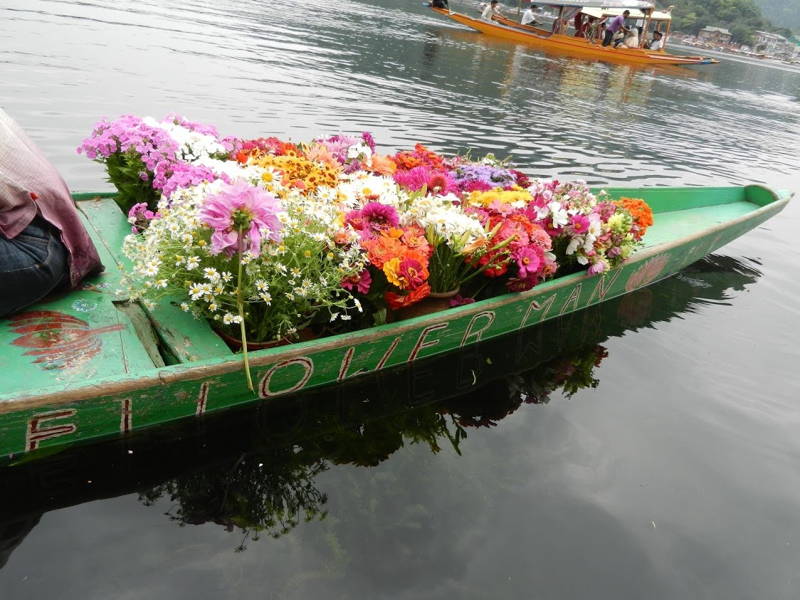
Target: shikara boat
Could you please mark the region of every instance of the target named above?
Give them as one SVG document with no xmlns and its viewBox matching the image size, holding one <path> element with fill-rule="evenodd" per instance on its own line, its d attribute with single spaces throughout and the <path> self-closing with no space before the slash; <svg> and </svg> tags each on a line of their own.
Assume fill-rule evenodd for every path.
<svg viewBox="0 0 800 600">
<path fill-rule="evenodd" d="M 126 262 L 119 249 L 131 228 L 110 194 L 76 194 L 75 199 L 107 270 L 87 281 L 81 290 L 50 299 L 0 323 L 0 456 L 8 458 L 33 450 L 42 452 L 88 440 L 105 437 L 330 384 L 341 383 L 359 375 L 409 363 L 501 336 L 636 290 L 671 275 L 777 214 L 789 202 L 789 193 L 777 193 L 757 184 L 743 187 L 685 188 L 606 188 L 613 197 L 641 197 L 653 208 L 655 224 L 647 230 L 643 246 L 618 268 L 601 275 L 575 273 L 547 281 L 526 292 L 513 293 L 374 328 L 250 353 L 250 364 L 257 387 L 255 394 L 246 385 L 240 356 L 232 352 L 204 321 L 196 320 L 168 301 L 148 310 L 117 295 Z"/>
<path fill-rule="evenodd" d="M 664 40 L 669 36 L 670 13 L 649 12 L 653 7 L 651 2 L 631 0 L 600 0 L 547 2 L 561 10 L 555 22 L 562 24 L 555 31 L 536 26 L 522 24 L 506 17 L 495 15 L 491 21 L 440 8 L 431 8 L 436 12 L 484 34 L 514 42 L 526 44 L 583 58 L 643 65 L 700 65 L 715 64 L 720 61 L 710 57 L 669 54 L 662 49 L 653 51 L 643 48 L 617 48 L 602 45 L 602 39 L 594 40 L 567 34 L 565 24 L 561 17 L 565 14 L 565 9 L 577 10 L 593 17 L 608 17 L 621 14 L 624 8 L 629 7 L 632 19 L 640 19 L 645 23 L 644 30 L 659 29 L 659 23 L 665 23 Z"/>
</svg>

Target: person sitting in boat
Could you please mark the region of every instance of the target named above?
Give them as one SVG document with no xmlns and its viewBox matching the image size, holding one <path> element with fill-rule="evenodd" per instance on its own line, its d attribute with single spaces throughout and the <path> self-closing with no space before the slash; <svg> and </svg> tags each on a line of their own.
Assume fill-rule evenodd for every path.
<svg viewBox="0 0 800 600">
<path fill-rule="evenodd" d="M 663 34 L 659 31 L 653 31 L 653 40 L 649 44 L 648 49 L 655 51 L 663 49 Z"/>
<path fill-rule="evenodd" d="M 628 29 L 625 25 L 625 20 L 630 14 L 630 10 L 625 10 L 622 14 L 617 16 L 607 23 L 605 34 L 602 46 L 610 46 L 616 34 L 620 31 L 627 33 Z"/>
<path fill-rule="evenodd" d="M 530 4 L 523 13 L 521 19 L 521 25 L 530 25 L 532 26 L 537 24 L 535 16 L 535 4 Z"/>
<path fill-rule="evenodd" d="M 495 15 L 499 16 L 503 16 L 503 15 L 499 6 L 498 0 L 491 0 L 489 4 L 484 7 L 481 15 L 481 19 L 488 21 L 492 21 Z"/>
<path fill-rule="evenodd" d="M 85 276 L 103 269 L 98 254 L 87 232 L 81 222 L 67 186 L 53 166 L 13 119 L 0 108 L 0 291 L 0 317 L 8 316 L 40 300 L 52 292 L 62 288 L 75 288 Z"/>
<path fill-rule="evenodd" d="M 429 5 L 430 6 L 434 8 L 446 9 L 449 10 L 449 7 L 448 0 L 432 0 Z"/>
</svg>

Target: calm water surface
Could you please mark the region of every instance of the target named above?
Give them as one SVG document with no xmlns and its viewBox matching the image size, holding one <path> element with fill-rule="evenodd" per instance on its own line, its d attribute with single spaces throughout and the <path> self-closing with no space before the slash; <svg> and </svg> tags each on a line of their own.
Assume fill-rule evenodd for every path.
<svg viewBox="0 0 800 600">
<path fill-rule="evenodd" d="M 468 353 L 297 401 L 290 406 L 264 407 L 0 472 L 0 599 L 302 598 L 797 598 L 800 594 L 800 359 L 796 230 L 800 212 L 796 201 L 777 217 L 672 279 L 636 294 Z M 759 183 L 800 192 L 800 73 L 730 61 L 711 68 L 662 70 L 574 60 L 486 39 L 424 10 L 417 1 L 88 1 L 4 0 L 0 12 L 5 31 L 0 43 L 0 104 L 29 131 L 77 191 L 105 189 L 101 168 L 73 151 L 101 115 L 178 113 L 215 124 L 225 134 L 303 139 L 322 133 L 372 131 L 386 152 L 422 141 L 438 151 L 508 155 L 529 174 L 585 179 L 594 184 L 699 185 Z"/>
</svg>

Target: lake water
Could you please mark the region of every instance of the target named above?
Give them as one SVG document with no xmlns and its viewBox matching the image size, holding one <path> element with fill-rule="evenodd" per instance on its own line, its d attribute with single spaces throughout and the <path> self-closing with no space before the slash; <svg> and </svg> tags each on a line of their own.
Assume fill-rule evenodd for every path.
<svg viewBox="0 0 800 600">
<path fill-rule="evenodd" d="M 280 404 L 175 427 L 0 472 L 0 599 L 307 598 L 660 598 L 795 599 L 800 595 L 800 357 L 796 234 L 800 212 L 797 200 L 780 215 L 677 276 L 642 291 L 476 350 Z M 224 134 L 305 139 L 321 133 L 372 131 L 385 152 L 422 142 L 439 151 L 508 156 L 528 174 L 638 185 L 717 185 L 759 183 L 800 192 L 800 73 L 741 62 L 667 70 L 582 61 L 496 41 L 459 27 L 421 7 L 419 1 L 85 1 L 5 0 L 0 8 L 5 30 L 0 46 L 0 104 L 30 132 L 77 192 L 106 189 L 101 168 L 73 151 L 100 116 L 181 114 L 217 125 Z M 469 2 L 452 1 L 455 9 L 473 10 Z"/>
</svg>

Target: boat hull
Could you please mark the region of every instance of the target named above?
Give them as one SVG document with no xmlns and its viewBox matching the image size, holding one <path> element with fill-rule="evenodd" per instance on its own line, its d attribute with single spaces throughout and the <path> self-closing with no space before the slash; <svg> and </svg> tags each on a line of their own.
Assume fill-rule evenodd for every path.
<svg viewBox="0 0 800 600">
<path fill-rule="evenodd" d="M 517 43 L 523 43 L 541 48 L 586 58 L 631 64 L 650 65 L 694 65 L 715 64 L 719 61 L 708 57 L 673 55 L 663 51 L 650 51 L 643 49 L 630 49 L 605 47 L 598 43 L 592 43 L 584 38 L 551 33 L 534 27 L 524 26 L 510 20 L 501 18 L 491 22 L 442 9 L 433 8 L 433 10 L 459 23 L 485 34 Z"/>
<path fill-rule="evenodd" d="M 574 274 L 548 281 L 527 292 L 506 295 L 393 324 L 284 347 L 252 352 L 249 359 L 257 391 L 251 393 L 245 385 L 240 358 L 234 354 L 64 385 L 60 383 L 42 389 L 0 394 L 0 456 L 11 456 L 117 434 L 253 402 L 267 400 L 319 386 L 338 383 L 363 374 L 410 363 L 513 332 L 639 289 L 669 276 L 734 239 L 778 213 L 789 200 L 759 185 L 741 188 L 664 188 L 608 190 L 616 196 L 642 196 L 654 207 L 656 224 L 645 238 L 646 245 L 618 268 L 602 275 Z"/>
</svg>

